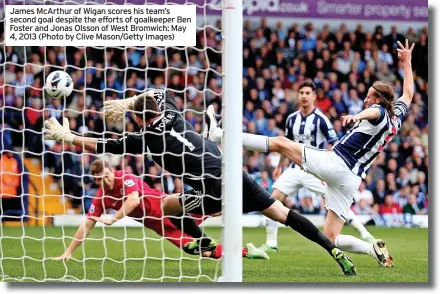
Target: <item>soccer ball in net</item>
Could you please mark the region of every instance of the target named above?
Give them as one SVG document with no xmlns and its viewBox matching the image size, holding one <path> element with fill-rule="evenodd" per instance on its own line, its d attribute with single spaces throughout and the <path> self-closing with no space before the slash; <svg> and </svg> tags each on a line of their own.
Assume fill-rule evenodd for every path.
<svg viewBox="0 0 440 294">
<path fill-rule="evenodd" d="M 70 95 L 73 89 L 73 82 L 71 76 L 67 73 L 63 71 L 55 71 L 50 73 L 46 79 L 45 87 L 46 91 L 49 95 L 55 99 L 60 99 L 66 97 Z"/>
</svg>

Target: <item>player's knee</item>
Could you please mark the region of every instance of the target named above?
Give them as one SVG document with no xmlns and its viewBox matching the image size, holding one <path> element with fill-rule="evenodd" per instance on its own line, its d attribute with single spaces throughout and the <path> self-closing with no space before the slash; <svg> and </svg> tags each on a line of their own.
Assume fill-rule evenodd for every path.
<svg viewBox="0 0 440 294">
<path fill-rule="evenodd" d="M 288 208 L 283 205 L 280 201 L 276 201 L 268 208 L 262 211 L 263 214 L 268 217 L 283 224 L 286 222 L 287 217 L 289 210 Z"/>
<path fill-rule="evenodd" d="M 340 234 L 338 233 L 333 230 L 326 228 L 325 227 L 323 232 L 326 237 L 334 244 L 335 242 L 336 237 Z"/>
<path fill-rule="evenodd" d="M 272 196 L 276 199 L 282 202 L 285 200 L 287 196 L 283 193 L 277 189 L 274 189 L 272 193 Z"/>
<path fill-rule="evenodd" d="M 182 208 L 178 199 L 174 197 L 165 197 L 167 198 L 163 199 L 162 206 L 162 208 L 164 215 L 177 215 L 181 213 L 182 212 Z"/>
<path fill-rule="evenodd" d="M 288 150 L 289 143 L 291 143 L 291 141 L 285 137 L 277 136 L 279 137 L 273 137 L 269 139 L 270 148 L 268 148 L 272 151 L 274 151 L 282 154 L 285 150 Z"/>
<path fill-rule="evenodd" d="M 170 208 L 168 199 L 166 197 L 164 200 L 163 198 L 162 205 L 162 210 L 164 215 L 170 215 L 169 212 Z"/>
</svg>

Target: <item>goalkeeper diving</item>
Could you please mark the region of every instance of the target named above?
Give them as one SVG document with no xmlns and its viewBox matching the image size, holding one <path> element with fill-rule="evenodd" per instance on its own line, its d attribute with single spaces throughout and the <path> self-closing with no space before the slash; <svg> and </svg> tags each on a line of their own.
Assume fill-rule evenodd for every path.
<svg viewBox="0 0 440 294">
<path fill-rule="evenodd" d="M 122 170 L 114 171 L 106 161 L 98 159 L 91 163 L 90 171 L 93 177 L 94 181 L 99 187 L 98 191 L 94 197 L 91 205 L 89 209 L 86 221 L 79 227 L 70 245 L 63 254 L 54 260 L 69 260 L 77 247 L 81 245 L 84 240 L 95 226 L 97 221 L 107 225 L 111 225 L 125 216 L 128 216 L 144 225 L 187 253 L 193 255 L 197 255 L 201 254 L 204 257 L 218 259 L 222 257 L 222 246 L 215 241 L 203 234 L 198 226 L 205 218 L 201 215 L 191 215 L 191 220 L 189 223 L 187 218 L 183 220 L 183 225 L 196 225 L 197 236 L 190 236 L 178 228 L 182 223 L 181 219 L 164 217 L 161 208 L 162 202 L 168 195 L 158 190 L 151 188 L 139 178 L 132 174 Z M 263 251 L 256 248 L 253 244 L 249 243 L 242 250 L 242 256 L 251 259 L 269 259 L 268 255 Z M 208 246 L 202 250 L 199 250 L 199 245 L 196 239 L 201 236 L 209 241 Z M 118 210 L 111 219 L 100 216 L 108 209 Z"/>
</svg>

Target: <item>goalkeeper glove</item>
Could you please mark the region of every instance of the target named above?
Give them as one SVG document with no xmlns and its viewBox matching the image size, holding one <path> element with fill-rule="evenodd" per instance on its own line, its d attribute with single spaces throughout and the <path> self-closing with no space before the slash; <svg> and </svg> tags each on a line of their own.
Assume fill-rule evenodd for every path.
<svg viewBox="0 0 440 294">
<path fill-rule="evenodd" d="M 141 94 L 134 96 L 130 98 L 119 100 L 113 100 L 105 101 L 103 110 L 105 114 L 106 119 L 112 122 L 116 122 L 122 120 L 125 113 L 126 112 L 134 109 L 134 104 L 137 98 L 142 97 L 154 97 L 154 90 L 150 90 Z"/>
<path fill-rule="evenodd" d="M 69 122 L 67 118 L 63 118 L 63 126 L 59 123 L 55 117 L 51 117 L 50 119 L 45 121 L 44 123 L 44 127 L 43 132 L 45 135 L 45 139 L 48 140 L 54 140 L 58 142 L 64 142 L 70 144 L 74 141 L 75 135 L 71 133 L 69 126 Z"/>
</svg>

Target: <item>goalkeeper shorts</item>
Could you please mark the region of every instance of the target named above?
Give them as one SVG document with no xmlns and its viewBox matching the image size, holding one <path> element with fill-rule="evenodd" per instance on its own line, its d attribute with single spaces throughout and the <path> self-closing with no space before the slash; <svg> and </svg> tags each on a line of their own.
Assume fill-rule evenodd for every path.
<svg viewBox="0 0 440 294">
<path fill-rule="evenodd" d="M 221 179 L 214 179 L 210 180 L 205 180 L 205 191 L 193 189 L 182 193 L 180 197 L 180 203 L 184 209 L 185 213 L 191 213 L 203 215 L 209 215 L 221 212 L 222 208 L 222 203 L 221 199 L 222 187 Z M 271 206 L 276 200 L 271 196 L 269 192 L 260 185 L 249 175 L 243 171 L 243 190 L 242 194 L 243 200 L 243 212 L 245 213 L 264 210 Z"/>
</svg>

